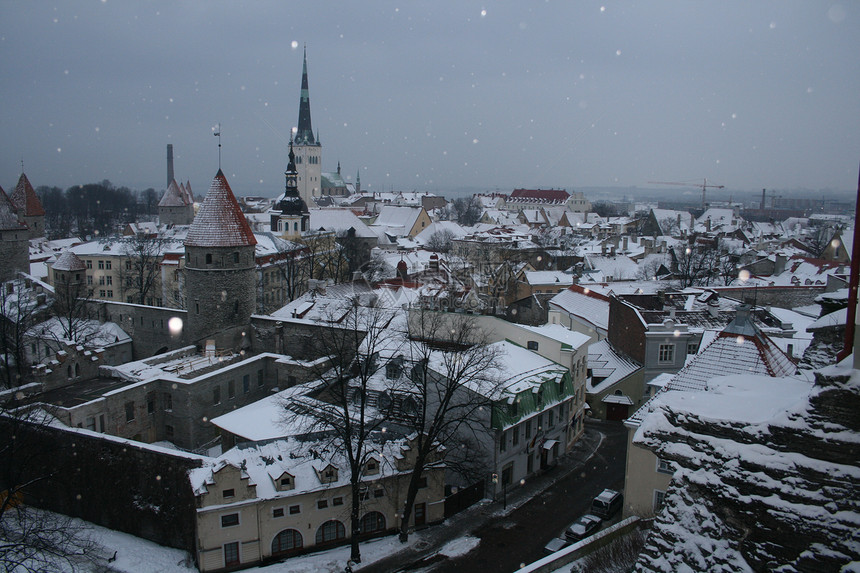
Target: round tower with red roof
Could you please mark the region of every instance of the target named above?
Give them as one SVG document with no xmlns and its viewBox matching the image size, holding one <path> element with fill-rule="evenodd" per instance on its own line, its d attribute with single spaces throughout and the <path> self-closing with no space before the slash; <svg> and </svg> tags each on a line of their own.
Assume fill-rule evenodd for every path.
<svg viewBox="0 0 860 573">
<path fill-rule="evenodd" d="M 250 316 L 255 311 L 256 288 L 255 251 L 256 239 L 223 173 L 220 168 L 189 230 L 185 242 L 185 259 L 187 318 L 184 333 L 187 342 L 202 345 L 212 338 L 220 348 L 238 348 L 248 346 L 250 338 Z"/>
</svg>

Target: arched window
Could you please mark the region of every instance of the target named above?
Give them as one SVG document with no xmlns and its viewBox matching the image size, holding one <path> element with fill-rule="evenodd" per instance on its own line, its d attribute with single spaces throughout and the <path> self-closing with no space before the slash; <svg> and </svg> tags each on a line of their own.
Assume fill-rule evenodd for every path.
<svg viewBox="0 0 860 573">
<path fill-rule="evenodd" d="M 384 516 L 382 513 L 374 511 L 366 514 L 362 517 L 360 524 L 362 535 L 366 535 L 384 531 L 386 527 L 386 521 Z"/>
<path fill-rule="evenodd" d="M 77 362 L 75 365 L 75 377 L 80 376 L 80 366 Z"/>
<path fill-rule="evenodd" d="M 287 529 L 280 532 L 272 541 L 272 556 L 283 554 L 303 548 L 303 539 L 301 533 L 294 529 Z"/>
<path fill-rule="evenodd" d="M 315 542 L 317 545 L 334 542 L 345 539 L 345 527 L 339 520 L 329 520 L 321 525 L 317 530 L 316 535 Z"/>
</svg>

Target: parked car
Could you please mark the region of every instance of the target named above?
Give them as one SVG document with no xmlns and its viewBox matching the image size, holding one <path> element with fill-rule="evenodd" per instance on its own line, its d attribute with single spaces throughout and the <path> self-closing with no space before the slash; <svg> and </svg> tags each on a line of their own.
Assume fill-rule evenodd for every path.
<svg viewBox="0 0 860 573">
<path fill-rule="evenodd" d="M 621 508 L 623 504 L 623 495 L 619 492 L 609 489 L 604 489 L 598 496 L 593 499 L 590 513 L 604 519 L 608 519 L 615 515 Z"/>
<path fill-rule="evenodd" d="M 565 532 L 565 537 L 569 540 L 574 541 L 578 541 L 591 535 L 598 530 L 602 521 L 600 517 L 590 514 L 586 514 L 577 519 Z"/>
<path fill-rule="evenodd" d="M 544 550 L 547 553 L 553 553 L 567 546 L 570 542 L 566 539 L 557 537 L 552 539 L 545 545 Z"/>
</svg>

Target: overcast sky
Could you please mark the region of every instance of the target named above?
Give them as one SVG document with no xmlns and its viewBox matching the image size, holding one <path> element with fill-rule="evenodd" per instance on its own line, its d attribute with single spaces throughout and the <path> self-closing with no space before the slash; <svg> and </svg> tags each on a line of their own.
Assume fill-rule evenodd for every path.
<svg viewBox="0 0 860 573">
<path fill-rule="evenodd" d="M 289 130 L 297 124 L 303 45 L 307 45 L 312 120 L 322 142 L 323 171 L 334 171 L 339 160 L 349 181 L 360 171 L 363 189 L 440 191 L 466 186 L 506 191 L 519 187 L 648 186 L 648 181 L 707 181 L 734 189 L 856 189 L 860 156 L 860 2 L 797 1 L 485 2 L 438 0 L 423 2 L 240 2 L 4 1 L 0 6 L 0 186 L 9 191 L 23 166 L 33 184 L 67 186 L 106 179 L 138 189 L 166 187 L 166 143 L 174 144 L 176 179 L 190 180 L 195 193 L 204 193 L 219 167 L 214 125 L 222 122 L 222 167 L 237 195 L 274 195 L 282 191 Z"/>
</svg>

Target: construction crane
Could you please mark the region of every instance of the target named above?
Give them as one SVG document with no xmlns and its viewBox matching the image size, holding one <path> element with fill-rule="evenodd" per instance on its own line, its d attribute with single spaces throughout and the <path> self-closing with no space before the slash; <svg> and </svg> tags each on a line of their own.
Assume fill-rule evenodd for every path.
<svg viewBox="0 0 860 573">
<path fill-rule="evenodd" d="M 707 183 L 707 179 L 703 179 L 703 184 L 684 182 L 673 182 L 653 181 L 649 181 L 648 184 L 673 185 L 691 187 L 700 187 L 702 191 L 702 210 L 706 209 L 706 189 L 709 188 L 723 189 L 725 185 L 711 185 Z"/>
</svg>

